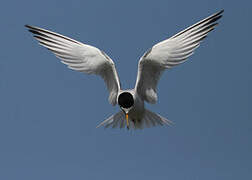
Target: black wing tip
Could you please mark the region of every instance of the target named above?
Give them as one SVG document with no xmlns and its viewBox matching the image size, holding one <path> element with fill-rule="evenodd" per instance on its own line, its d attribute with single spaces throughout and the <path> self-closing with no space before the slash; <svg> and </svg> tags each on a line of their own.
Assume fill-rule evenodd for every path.
<svg viewBox="0 0 252 180">
<path fill-rule="evenodd" d="M 213 20 L 211 21 L 216 21 L 222 17 L 224 15 L 222 14 L 224 11 L 224 9 L 223 9 L 219 11 L 214 14 L 209 18 Z"/>
<path fill-rule="evenodd" d="M 216 13 L 215 12 L 215 16 L 221 15 L 224 11 L 224 9 L 222 9 Z"/>
<path fill-rule="evenodd" d="M 221 9 L 219 12 L 219 14 L 222 14 L 224 11 L 224 9 Z"/>
<path fill-rule="evenodd" d="M 221 16 L 223 16 L 224 10 L 223 8 L 222 10 L 220 10 L 217 14 Z"/>
<path fill-rule="evenodd" d="M 27 28 L 28 28 L 28 30 L 40 31 L 44 31 L 44 30 L 38 27 L 27 24 L 23 25 Z"/>
<path fill-rule="evenodd" d="M 219 16 L 221 18 L 223 15 L 222 15 L 224 11 L 224 9 L 222 9 L 214 15 L 214 17 L 218 17 Z M 219 18 L 218 18 L 218 19 L 219 19 Z"/>
<path fill-rule="evenodd" d="M 220 15 L 216 16 L 209 20 L 209 22 L 205 25 L 213 24 L 213 23 L 218 21 L 222 16 L 223 15 Z"/>
<path fill-rule="evenodd" d="M 45 36 L 45 35 L 34 29 L 28 29 L 28 31 L 34 34 L 34 38 L 36 35 L 41 36 Z"/>
<path fill-rule="evenodd" d="M 216 21 L 222 18 L 224 10 L 223 8 L 221 11 L 220 9 L 219 13 L 218 11 L 212 20 L 212 22 L 211 23 Z"/>
<path fill-rule="evenodd" d="M 23 25 L 28 29 L 28 31 L 32 32 L 33 33 L 32 31 L 36 31 L 38 29 L 36 27 L 28 24 Z"/>
<path fill-rule="evenodd" d="M 34 27 L 28 24 L 25 24 L 24 26 L 29 29 L 33 29 Z"/>
</svg>

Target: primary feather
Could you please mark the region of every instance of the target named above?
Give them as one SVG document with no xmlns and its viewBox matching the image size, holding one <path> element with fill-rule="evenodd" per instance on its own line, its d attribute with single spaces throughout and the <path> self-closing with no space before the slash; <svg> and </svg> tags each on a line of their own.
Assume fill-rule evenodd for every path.
<svg viewBox="0 0 252 180">
<path fill-rule="evenodd" d="M 116 105 L 117 101 L 117 94 L 120 89 L 120 85 L 118 75 L 115 68 L 114 62 L 102 51 L 95 47 L 88 45 L 82 43 L 62 35 L 40 28 L 28 25 L 25 26 L 34 34 L 34 38 L 38 40 L 41 45 L 45 47 L 51 51 L 60 59 L 62 63 L 66 64 L 69 68 L 74 70 L 89 74 L 96 74 L 101 76 L 104 80 L 109 92 L 109 101 L 112 105 Z"/>
<path fill-rule="evenodd" d="M 141 57 L 138 66 L 138 73 L 136 82 L 135 89 L 142 98 L 144 100 L 150 103 L 157 103 L 157 94 L 156 90 L 158 82 L 163 71 L 168 68 L 178 65 L 186 61 L 187 58 L 192 55 L 195 49 L 199 47 L 200 43 L 207 35 L 211 31 L 215 28 L 217 24 L 216 21 L 222 17 L 223 10 L 212 15 L 193 25 L 171 37 L 168 39 L 158 43 L 155 45 Z"/>
</svg>

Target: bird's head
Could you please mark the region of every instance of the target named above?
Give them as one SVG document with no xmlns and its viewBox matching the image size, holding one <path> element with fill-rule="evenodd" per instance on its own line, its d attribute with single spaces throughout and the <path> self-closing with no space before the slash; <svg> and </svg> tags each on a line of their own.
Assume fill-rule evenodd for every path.
<svg viewBox="0 0 252 180">
<path fill-rule="evenodd" d="M 123 93 L 119 94 L 118 99 L 118 103 L 121 109 L 125 114 L 127 123 L 127 128 L 129 128 L 128 115 L 129 111 L 130 111 L 134 104 L 134 99 L 133 95 L 129 92 L 121 92 Z"/>
</svg>

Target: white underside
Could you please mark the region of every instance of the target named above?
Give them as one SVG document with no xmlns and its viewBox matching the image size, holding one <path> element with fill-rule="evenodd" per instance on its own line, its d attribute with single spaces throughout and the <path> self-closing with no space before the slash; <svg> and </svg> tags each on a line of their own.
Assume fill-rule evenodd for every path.
<svg viewBox="0 0 252 180">
<path fill-rule="evenodd" d="M 129 118 L 129 128 L 132 129 L 140 129 L 147 128 L 160 125 L 161 126 L 166 125 L 170 125 L 174 124 L 169 120 L 163 117 L 156 113 L 154 113 L 146 109 L 145 110 L 143 116 L 144 117 L 140 120 L 136 120 L 134 122 L 130 116 Z M 97 128 L 103 126 L 106 128 L 110 128 L 108 127 L 115 128 L 125 128 L 126 126 L 126 121 L 125 114 L 121 111 L 111 116 L 107 119 L 98 125 Z"/>
</svg>

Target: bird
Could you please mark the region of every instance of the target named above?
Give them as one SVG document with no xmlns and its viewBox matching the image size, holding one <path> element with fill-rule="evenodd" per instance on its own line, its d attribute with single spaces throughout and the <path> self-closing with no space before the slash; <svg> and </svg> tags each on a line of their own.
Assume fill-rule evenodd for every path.
<svg viewBox="0 0 252 180">
<path fill-rule="evenodd" d="M 112 115 L 108 118 L 100 123 L 97 127 L 103 126 L 106 128 L 125 128 L 125 125 L 129 131 L 129 129 L 141 129 L 155 126 L 172 125 L 173 122 L 145 108 L 145 103 L 155 104 L 158 98 L 157 93 L 157 86 L 162 73 L 166 70 L 183 63 L 193 54 L 195 49 L 198 48 L 203 39 L 218 25 L 218 21 L 222 16 L 224 10 L 221 10 L 194 24 L 174 35 L 156 44 L 146 51 L 140 59 L 139 58 L 137 76 L 135 86 L 133 89 L 121 89 L 120 81 L 113 60 L 103 51 L 93 46 L 83 43 L 62 35 L 42 28 L 29 25 L 25 25 L 28 30 L 39 43 L 53 53 L 70 69 L 87 74 L 93 74 L 98 75 L 103 78 L 109 93 L 108 100 L 113 106 L 118 105 L 121 110 L 117 113 Z"/>
</svg>

